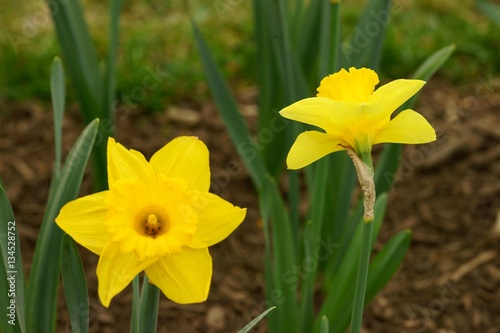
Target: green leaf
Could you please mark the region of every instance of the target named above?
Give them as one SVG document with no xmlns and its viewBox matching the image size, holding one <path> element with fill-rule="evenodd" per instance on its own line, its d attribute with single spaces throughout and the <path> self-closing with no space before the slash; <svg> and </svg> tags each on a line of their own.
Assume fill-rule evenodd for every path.
<svg viewBox="0 0 500 333">
<path fill-rule="evenodd" d="M 322 8 L 320 35 L 320 47 L 319 58 L 320 62 L 319 71 L 319 80 L 331 73 L 337 71 L 338 67 L 338 62 L 340 39 L 340 3 L 333 3 L 329 1 L 321 1 Z"/>
<path fill-rule="evenodd" d="M 306 81 L 295 52 L 291 45 L 287 20 L 285 13 L 285 4 L 283 0 L 278 0 L 274 1 L 266 1 L 266 9 L 267 25 L 269 33 L 273 36 L 279 37 L 272 43 L 275 55 L 279 59 L 278 66 L 281 79 L 280 84 L 285 87 L 284 94 L 284 100 L 285 104 L 290 104 L 308 95 L 308 91 Z M 288 172 L 289 181 L 288 190 L 289 213 L 290 219 L 295 231 L 298 230 L 299 218 L 300 193 L 299 188 L 299 176 L 298 171 L 292 170 Z M 287 148 L 295 139 L 304 127 L 302 124 L 295 122 L 290 122 L 289 125 Z M 277 161 L 273 159 L 275 163 L 285 159 L 287 152 L 285 149 L 278 149 L 273 153 L 277 156 Z M 293 232 L 294 236 L 298 232 Z"/>
<path fill-rule="evenodd" d="M 131 320 L 130 329 L 130 333 L 140 333 L 140 297 L 140 276 L 138 275 L 133 279 L 132 283 L 133 289 L 132 307 Z"/>
<path fill-rule="evenodd" d="M 278 188 L 276 181 L 269 177 L 263 186 L 259 193 L 259 200 L 260 208 L 265 229 L 270 230 L 270 234 L 272 249 L 268 249 L 273 258 L 269 260 L 269 267 L 266 267 L 266 276 L 271 275 L 271 280 L 266 290 L 268 299 L 272 302 L 281 303 L 275 314 L 269 320 L 271 325 L 275 325 L 280 331 L 292 333 L 298 331 L 298 311 L 296 303 L 296 291 L 298 286 L 299 278 L 296 271 L 293 269 L 297 267 L 297 259 L 296 249 L 293 245 L 292 229 L 289 217 Z"/>
<path fill-rule="evenodd" d="M 285 4 L 283 0 L 270 1 L 260 0 L 255 0 L 254 3 L 256 11 L 255 15 L 260 18 L 256 21 L 261 25 L 257 31 L 266 44 L 266 53 L 257 55 L 258 60 L 268 56 L 267 62 L 272 75 L 271 81 L 267 82 L 263 89 L 273 84 L 273 96 L 261 90 L 261 93 L 268 94 L 269 98 L 274 99 L 274 103 L 261 105 L 265 108 L 259 111 L 264 113 L 259 122 L 259 128 L 257 132 L 258 145 L 261 149 L 267 169 L 274 177 L 278 177 L 282 170 L 287 152 L 283 147 L 290 147 L 292 142 L 305 127 L 301 124 L 287 120 L 283 122 L 287 127 L 286 131 L 281 130 L 282 126 L 276 126 L 276 121 L 281 122 L 277 111 L 285 106 L 309 95 L 308 86 L 296 52 L 292 46 L 289 34 L 289 26 L 285 12 Z M 297 201 L 297 191 L 295 187 L 298 178 L 292 171 L 291 175 L 290 194 L 291 200 Z M 291 211 L 292 220 L 297 223 L 296 212 Z M 294 209 L 298 205 L 291 203 L 290 207 Z M 269 73 L 264 78 L 269 79 Z M 272 140 L 266 139 L 272 135 Z M 276 131 L 272 130 L 274 126 Z"/>
<path fill-rule="evenodd" d="M 50 0 L 49 5 L 55 25 L 64 60 L 66 64 L 76 90 L 80 103 L 82 104 L 84 119 L 88 123 L 94 118 L 102 116 L 102 111 L 99 107 L 99 102 L 102 91 L 102 81 L 98 66 L 98 61 L 83 15 L 83 10 L 77 0 L 69 0 L 62 5 L 58 2 Z"/>
<path fill-rule="evenodd" d="M 300 8 L 296 11 L 302 10 L 296 14 L 290 25 L 295 35 L 291 37 L 296 41 L 296 46 L 298 57 L 301 63 L 301 66 L 306 76 L 309 72 L 308 79 L 312 80 L 316 80 L 314 67 L 318 62 L 318 56 L 323 45 L 318 42 L 318 38 L 321 34 L 321 24 L 317 24 L 322 21 L 322 12 L 327 2 L 319 0 L 308 1 L 308 8 Z"/>
<path fill-rule="evenodd" d="M 4 189 L 0 185 L 0 251 L 1 255 L 0 262 L 0 290 L 2 291 L 0 295 L 0 306 L 4 314 L 7 318 L 3 317 L 0 321 L 0 331 L 5 333 L 26 332 L 25 317 L 24 277 L 21 250 L 17 229 L 18 226 L 15 219 L 10 202 Z M 11 311 L 10 306 L 16 307 Z M 9 316 L 12 312 L 13 316 Z"/>
<path fill-rule="evenodd" d="M 356 173 L 351 160 L 345 152 L 338 152 L 330 155 L 326 157 L 329 161 L 331 168 L 330 172 L 326 181 L 326 188 L 325 209 L 323 227 L 323 235 L 331 235 L 334 243 L 339 243 L 340 247 L 324 264 L 327 284 L 331 280 L 341 261 L 356 227 L 357 223 L 362 216 L 349 218 L 349 208 L 351 205 L 352 195 L 357 183 Z"/>
<path fill-rule="evenodd" d="M 346 252 L 331 284 L 333 287 L 327 294 L 319 313 L 318 319 L 315 324 L 316 332 L 319 328 L 320 323 L 319 320 L 324 314 L 328 317 L 331 323 L 330 328 L 331 332 L 343 332 L 348 325 L 352 307 L 352 302 L 354 295 L 354 289 L 359 258 L 359 252 L 361 247 L 363 219 L 357 221 L 356 233 L 350 242 Z M 372 245 L 374 244 L 379 232 L 385 213 L 387 202 L 387 195 L 384 193 L 378 197 L 375 206 L 375 217 L 373 223 Z M 345 310 L 347 314 L 347 322 L 339 320 L 339 316 Z"/>
<path fill-rule="evenodd" d="M 329 321 L 327 316 L 322 316 L 321 320 L 320 329 L 319 333 L 329 333 Z"/>
<path fill-rule="evenodd" d="M 105 79 L 105 93 L 103 96 L 103 100 L 102 104 L 106 112 L 106 117 L 110 119 L 113 117 L 115 103 L 114 102 L 115 97 L 117 52 L 119 37 L 119 19 L 121 4 L 122 0 L 112 0 L 110 3 L 110 25 L 108 46 Z"/>
<path fill-rule="evenodd" d="M 260 188 L 265 181 L 267 172 L 258 150 L 242 117 L 239 112 L 235 101 L 226 83 L 219 72 L 213 60 L 209 50 L 194 20 L 192 20 L 192 26 L 195 39 L 201 58 L 211 92 L 231 138 L 240 156 L 244 162 L 256 187 Z"/>
<path fill-rule="evenodd" d="M 493 21 L 496 25 L 500 25 L 500 6 L 491 2 L 492 1 L 480 0 L 476 0 L 476 4 L 479 10 L 486 16 Z"/>
<path fill-rule="evenodd" d="M 88 124 L 96 118 L 102 119 L 101 128 L 99 132 L 100 137 L 96 140 L 97 144 L 92 156 L 92 172 L 94 187 L 97 191 L 105 190 L 107 186 L 106 161 L 106 137 L 112 134 L 113 117 L 112 113 L 114 90 L 115 60 L 108 63 L 106 76 L 102 75 L 99 69 L 98 59 L 83 16 L 83 11 L 78 0 L 69 0 L 62 3 L 54 0 L 50 0 L 49 4 L 66 67 L 71 77 L 81 108 L 84 121 Z M 119 0 L 113 0 L 111 7 L 111 22 L 109 52 L 109 58 L 116 56 L 118 27 L 117 23 L 118 17 Z"/>
<path fill-rule="evenodd" d="M 371 262 L 368 275 L 368 282 L 366 287 L 365 308 L 387 283 L 393 276 L 403 260 L 408 249 L 411 236 L 411 232 L 407 231 L 402 231 L 391 239 L 375 257 Z M 338 333 L 344 332 L 349 323 L 351 313 L 349 308 L 352 308 L 352 300 L 349 296 L 340 300 L 344 306 L 334 319 L 337 324 L 332 328 L 331 332 Z"/>
<path fill-rule="evenodd" d="M 377 294 L 391 279 L 396 272 L 403 260 L 409 248 L 412 233 L 411 230 L 403 230 L 394 236 L 386 243 L 382 249 L 373 259 L 370 265 L 368 276 L 368 282 L 367 286 L 365 304 L 368 304 Z"/>
<path fill-rule="evenodd" d="M 284 99 L 284 91 L 280 76 L 279 64 L 275 55 L 273 45 L 274 40 L 267 23 L 268 17 L 266 10 L 267 5 L 265 0 L 254 0 L 254 11 L 255 33 L 257 53 L 257 75 L 259 91 L 259 96 L 258 107 L 259 105 L 257 140 L 258 140 L 257 147 L 260 148 L 262 157 L 267 169 L 272 176 L 277 177 L 282 171 L 285 159 L 286 152 L 283 148 L 286 144 L 286 128 L 288 123 L 284 118 L 279 115 L 278 111 L 285 106 Z"/>
<path fill-rule="evenodd" d="M 51 92 L 53 108 L 54 124 L 55 157 L 54 177 L 59 177 L 61 164 L 62 148 L 62 125 L 65 108 L 65 85 L 64 70 L 62 62 L 60 58 L 56 57 L 53 62 L 51 72 Z"/>
<path fill-rule="evenodd" d="M 54 221 L 62 206 L 69 201 L 75 199 L 78 195 L 84 172 L 96 135 L 99 123 L 97 119 L 87 126 L 79 137 L 71 150 L 61 171 L 61 175 L 56 187 L 50 194 L 34 254 L 27 290 L 27 332 L 53 332 L 55 328 L 55 321 L 57 305 L 57 296 L 60 267 L 60 244 L 63 233 Z"/>
<path fill-rule="evenodd" d="M 419 67 L 415 72 L 412 79 L 418 79 L 428 81 L 444 64 L 451 56 L 457 47 L 453 44 L 447 46 L 440 49 L 427 58 Z M 413 105 L 406 105 L 405 108 L 411 108 Z"/>
<path fill-rule="evenodd" d="M 313 253 L 315 244 L 318 244 L 316 239 L 320 236 L 316 232 L 316 224 L 315 220 L 306 222 L 303 233 L 304 251 L 304 260 L 301 262 L 308 262 L 308 267 L 307 274 L 303 275 L 301 283 L 300 296 L 300 304 L 301 308 L 300 319 L 300 332 L 305 333 L 309 333 L 313 323 L 314 311 L 314 301 L 317 273 L 317 269 L 319 257 Z"/>
<path fill-rule="evenodd" d="M 399 165 L 399 160 L 402 149 L 402 144 L 386 144 L 383 151 L 376 168 L 375 177 L 375 183 L 377 192 L 388 192 L 394 183 Z M 455 49 L 455 45 L 450 45 L 440 49 L 427 58 L 416 71 L 412 79 L 418 79 L 428 81 L 444 64 L 448 60 Z M 418 94 L 407 101 L 400 109 L 401 110 L 412 108 L 418 98 Z"/>
<path fill-rule="evenodd" d="M 383 150 L 376 169 L 374 178 L 377 191 L 386 192 L 390 190 L 394 183 L 400 163 L 399 159 L 402 151 L 402 144 L 397 144 L 390 143 L 386 144 Z"/>
<path fill-rule="evenodd" d="M 83 265 L 75 243 L 69 235 L 65 234 L 62 238 L 61 245 L 61 271 L 63 287 L 71 325 L 72 332 L 77 333 L 84 333 L 88 332 L 89 326 L 89 305 L 87 284 Z"/>
<path fill-rule="evenodd" d="M 239 331 L 237 332 L 240 333 L 247 333 L 256 325 L 266 316 L 277 307 L 275 306 L 268 309 L 255 318 L 250 322 L 243 328 Z"/>
<path fill-rule="evenodd" d="M 343 57 L 340 58 L 341 62 L 341 68 L 345 68 L 354 67 L 359 68 L 364 66 L 372 69 L 378 71 L 380 64 L 384 41 L 386 32 L 391 16 L 391 0 L 370 0 L 365 7 L 353 31 L 351 40 L 349 44 L 343 51 Z"/>
</svg>

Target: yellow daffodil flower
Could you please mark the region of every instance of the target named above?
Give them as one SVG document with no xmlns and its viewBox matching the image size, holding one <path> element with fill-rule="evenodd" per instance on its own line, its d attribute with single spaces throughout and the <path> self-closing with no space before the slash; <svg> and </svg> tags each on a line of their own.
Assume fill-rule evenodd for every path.
<svg viewBox="0 0 500 333">
<path fill-rule="evenodd" d="M 425 82 L 420 80 L 395 80 L 375 90 L 375 86 L 379 83 L 378 75 L 372 70 L 365 68 L 358 69 L 351 67 L 348 72 L 344 69 L 323 79 L 318 90 L 317 97 L 303 99 L 281 110 L 280 114 L 286 118 L 319 127 L 326 132 L 312 131 L 307 131 L 300 134 L 291 148 L 287 158 L 287 165 L 289 169 L 298 169 L 306 166 L 332 152 L 343 150 L 350 146 L 359 156 L 371 155 L 372 145 L 385 142 L 412 144 L 427 143 L 436 140 L 436 135 L 434 130 L 424 117 L 412 110 L 404 110 L 391 120 L 392 113 L 406 101 L 421 89 Z"/>
<path fill-rule="evenodd" d="M 206 301 L 212 276 L 212 263 L 208 248 L 226 238 L 244 219 L 247 210 L 235 206 L 215 195 L 208 192 L 210 184 L 209 153 L 205 145 L 195 137 L 178 137 L 156 152 L 148 162 L 140 152 L 127 149 L 113 139 L 109 138 L 107 151 L 109 190 L 82 197 L 65 205 L 56 219 L 56 223 L 77 242 L 100 256 L 97 271 L 99 297 L 104 306 L 108 307 L 112 298 L 126 287 L 138 273 L 144 270 L 151 283 L 159 287 L 166 296 L 175 302 L 183 304 Z"/>
</svg>

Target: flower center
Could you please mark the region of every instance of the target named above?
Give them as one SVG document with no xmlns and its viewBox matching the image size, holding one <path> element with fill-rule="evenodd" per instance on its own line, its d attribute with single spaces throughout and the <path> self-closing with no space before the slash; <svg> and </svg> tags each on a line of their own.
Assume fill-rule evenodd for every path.
<svg viewBox="0 0 500 333">
<path fill-rule="evenodd" d="M 171 226 L 169 216 L 165 210 L 160 207 L 156 206 L 148 206 L 140 211 L 135 218 L 135 228 L 138 233 L 144 236 L 149 237 L 155 239 L 158 237 L 167 233 Z"/>
<path fill-rule="evenodd" d="M 115 182 L 106 199 L 108 210 L 106 217 L 106 226 L 114 241 L 120 244 L 120 248 L 123 253 L 134 251 L 141 260 L 147 257 L 160 257 L 166 254 L 177 254 L 182 252 L 182 248 L 190 242 L 197 229 L 198 219 L 193 202 L 194 195 L 185 190 L 184 184 L 176 179 L 168 179 L 159 176 L 156 183 L 145 183 L 132 179 L 125 179 Z"/>
</svg>

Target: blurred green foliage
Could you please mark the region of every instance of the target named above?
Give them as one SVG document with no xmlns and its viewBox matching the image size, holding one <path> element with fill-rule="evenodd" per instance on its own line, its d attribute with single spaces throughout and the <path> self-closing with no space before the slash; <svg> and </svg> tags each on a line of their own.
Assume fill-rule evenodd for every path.
<svg viewBox="0 0 500 333">
<path fill-rule="evenodd" d="M 117 76 L 117 105 L 138 106 L 150 111 L 161 111 L 166 104 L 185 101 L 202 102 L 209 97 L 193 39 L 184 1 L 170 1 L 149 0 L 145 1 L 124 1 L 122 14 Z M 500 73 L 500 59 L 492 45 L 497 45 L 500 35 L 498 28 L 477 9 L 473 0 L 467 0 L 462 2 L 429 0 L 418 1 L 394 0 L 393 14 L 386 39 L 382 62 L 382 74 L 390 78 L 410 76 L 415 68 L 430 54 L 444 45 L 454 43 L 457 48 L 454 55 L 440 73 L 448 80 L 455 84 L 464 84 L 481 76 L 486 77 Z M 0 99 L 20 101 L 30 98 L 50 102 L 48 78 L 53 57 L 60 54 L 46 2 L 42 0 L 28 0 L 24 1 L 4 0 L 6 4 L 0 12 L 1 29 L 0 36 Z M 221 68 L 234 87 L 240 87 L 252 84 L 256 81 L 251 2 L 240 0 L 191 0 L 190 7 Z M 100 58 L 106 53 L 108 30 L 107 3 L 95 0 L 84 0 L 85 15 Z M 365 0 L 344 0 L 343 5 L 343 31 L 350 31 L 354 25 Z M 157 87 L 143 90 L 145 78 L 153 73 L 158 73 Z M 69 102 L 75 98 L 69 82 L 68 87 Z"/>
</svg>

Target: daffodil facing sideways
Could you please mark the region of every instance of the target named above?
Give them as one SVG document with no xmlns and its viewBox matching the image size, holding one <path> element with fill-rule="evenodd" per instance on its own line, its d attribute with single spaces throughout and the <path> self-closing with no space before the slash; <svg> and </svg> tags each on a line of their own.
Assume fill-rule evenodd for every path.
<svg viewBox="0 0 500 333">
<path fill-rule="evenodd" d="M 412 110 L 404 110 L 391 119 L 393 112 L 423 87 L 425 81 L 400 79 L 388 83 L 375 90 L 375 86 L 379 83 L 378 75 L 372 70 L 365 68 L 357 69 L 352 67 L 347 71 L 343 69 L 336 73 L 326 77 L 322 80 L 316 97 L 303 99 L 281 110 L 280 114 L 286 118 L 315 126 L 325 130 L 322 132 L 313 130 L 304 132 L 299 135 L 290 150 L 287 159 L 287 165 L 289 169 L 299 169 L 312 163 L 328 154 L 349 148 L 355 151 L 363 160 L 370 158 L 373 145 L 381 143 L 393 143 L 414 144 L 427 143 L 436 140 L 436 135 L 434 130 L 424 117 Z"/>
<path fill-rule="evenodd" d="M 109 190 L 89 195 L 67 203 L 61 210 L 55 222 L 78 243 L 100 256 L 97 268 L 99 298 L 104 306 L 108 307 L 112 298 L 126 287 L 143 270 L 150 282 L 158 287 L 171 300 L 181 304 L 202 302 L 207 299 L 212 273 L 212 263 L 208 248 L 226 238 L 244 219 L 247 210 L 235 206 L 208 191 L 210 184 L 209 153 L 205 144 L 195 137 L 178 137 L 156 152 L 148 162 L 140 152 L 127 149 L 112 138 L 108 140 L 107 152 Z"/>
<path fill-rule="evenodd" d="M 375 189 L 371 156 L 372 146 L 379 143 L 393 143 L 414 144 L 427 143 L 436 140 L 436 132 L 423 116 L 410 109 L 404 110 L 394 117 L 391 116 L 401 105 L 419 91 L 426 82 L 419 80 L 395 80 L 375 90 L 375 86 L 379 83 L 378 75 L 372 70 L 365 68 L 358 69 L 351 67 L 348 72 L 344 69 L 326 77 L 322 80 L 316 97 L 303 99 L 281 110 L 280 114 L 286 118 L 315 126 L 324 130 L 324 132 L 313 130 L 301 133 L 292 146 L 287 157 L 287 165 L 289 169 L 300 169 L 331 153 L 342 150 L 347 150 L 349 157 L 353 160 L 364 195 L 364 222 L 373 221 L 373 209 L 375 201 Z"/>
</svg>

